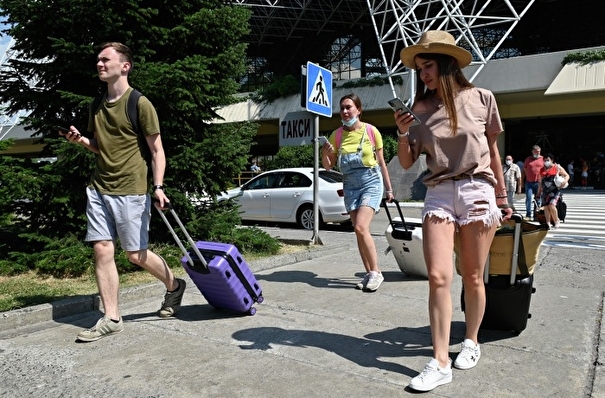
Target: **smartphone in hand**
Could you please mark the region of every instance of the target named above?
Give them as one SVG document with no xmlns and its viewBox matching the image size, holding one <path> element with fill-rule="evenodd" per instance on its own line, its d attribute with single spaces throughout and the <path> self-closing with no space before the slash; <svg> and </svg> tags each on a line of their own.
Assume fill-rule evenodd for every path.
<svg viewBox="0 0 605 398">
<path fill-rule="evenodd" d="M 56 125 L 55 127 L 54 125 L 54 129 L 59 131 L 61 135 L 64 135 L 72 133 L 79 137 L 82 135 L 79 133 L 74 133 L 68 128 L 61 126 Z"/>
<path fill-rule="evenodd" d="M 323 146 L 328 140 L 326 136 L 319 136 L 318 138 L 314 140 L 314 141 L 318 142 L 320 146 Z"/>
<path fill-rule="evenodd" d="M 401 113 L 410 113 L 414 118 L 414 120 L 411 126 L 415 126 L 421 124 L 421 123 L 417 116 L 405 105 L 401 99 L 398 98 L 394 98 L 390 100 L 389 99 L 388 103 L 391 108 L 392 108 L 394 112 L 401 111 Z"/>
</svg>

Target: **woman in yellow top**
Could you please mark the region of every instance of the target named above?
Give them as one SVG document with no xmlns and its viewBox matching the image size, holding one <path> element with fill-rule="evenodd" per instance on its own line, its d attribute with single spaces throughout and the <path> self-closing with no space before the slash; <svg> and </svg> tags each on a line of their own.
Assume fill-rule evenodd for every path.
<svg viewBox="0 0 605 398">
<path fill-rule="evenodd" d="M 387 167 L 384 159 L 382 137 L 377 128 L 360 120 L 362 112 L 362 106 L 360 98 L 355 94 L 351 93 L 342 97 L 340 101 L 340 113 L 343 126 L 332 133 L 322 148 L 322 166 L 329 170 L 337 164 L 339 169 L 343 174 L 343 185 L 345 206 L 353 224 L 359 251 L 366 273 L 362 281 L 357 284 L 356 288 L 365 291 L 376 291 L 384 279 L 377 263 L 377 254 L 375 244 L 370 232 L 370 224 L 375 214 L 379 210 L 385 188 L 388 201 L 394 198 Z"/>
</svg>

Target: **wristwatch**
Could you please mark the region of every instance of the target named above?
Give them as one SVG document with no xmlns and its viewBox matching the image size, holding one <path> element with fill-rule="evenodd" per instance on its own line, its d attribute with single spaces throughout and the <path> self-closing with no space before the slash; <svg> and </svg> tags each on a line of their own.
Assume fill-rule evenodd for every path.
<svg viewBox="0 0 605 398">
<path fill-rule="evenodd" d="M 157 190 L 160 189 L 158 190 L 162 190 L 164 189 L 163 185 L 154 185 L 153 187 L 153 191 Z"/>
</svg>

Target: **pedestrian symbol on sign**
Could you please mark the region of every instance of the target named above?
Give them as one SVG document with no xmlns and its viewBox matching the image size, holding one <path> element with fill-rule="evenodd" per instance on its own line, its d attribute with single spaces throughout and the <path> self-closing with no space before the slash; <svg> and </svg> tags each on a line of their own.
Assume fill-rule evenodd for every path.
<svg viewBox="0 0 605 398">
<path fill-rule="evenodd" d="M 326 91 L 322 73 L 319 71 L 311 96 L 311 102 L 328 107 L 328 103 L 325 95 Z"/>
</svg>

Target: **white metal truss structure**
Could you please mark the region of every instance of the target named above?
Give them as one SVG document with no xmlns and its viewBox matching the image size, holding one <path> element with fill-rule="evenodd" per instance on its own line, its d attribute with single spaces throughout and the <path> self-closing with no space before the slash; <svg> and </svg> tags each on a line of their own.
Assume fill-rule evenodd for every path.
<svg viewBox="0 0 605 398">
<path fill-rule="evenodd" d="M 308 60 L 333 70 L 335 80 L 357 77 L 388 76 L 394 94 L 393 78 L 408 73 L 398 57 L 401 49 L 416 42 L 424 31 L 432 29 L 449 30 L 457 39 L 459 44 L 473 53 L 473 62 L 479 65 L 470 79 L 474 79 L 491 58 L 517 56 L 515 45 L 508 48 L 506 41 L 514 28 L 536 0 L 232 0 L 227 3 L 248 8 L 253 12 L 250 21 L 250 32 L 245 39 L 249 45 L 247 52 L 258 77 L 297 73 Z M 6 116 L 0 107 L 0 139 L 7 126 L 14 126 L 27 112 Z M 7 61 L 16 56 L 10 46 L 1 57 L 0 67 L 7 67 Z M 411 84 L 405 88 L 406 98 L 411 98 L 412 89 Z"/>
<path fill-rule="evenodd" d="M 0 103 L 0 140 L 4 139 L 12 129 L 18 125 L 22 118 L 28 116 L 31 111 L 22 110 L 13 115 L 9 115 L 4 112 L 5 105 Z M 12 59 L 16 59 L 15 51 L 12 47 L 14 41 L 12 37 L 7 46 L 0 56 L 0 70 L 8 67 L 8 61 Z"/>
<path fill-rule="evenodd" d="M 376 75 L 388 76 L 394 93 L 393 77 L 409 73 L 400 61 L 399 53 L 402 48 L 417 42 L 423 32 L 434 29 L 446 30 L 453 34 L 459 45 L 469 50 L 473 55 L 473 63 L 479 65 L 474 71 L 471 81 L 479 74 L 487 62 L 493 58 L 519 55 L 514 47 L 508 48 L 506 42 L 512 31 L 536 0 L 235 0 L 230 3 L 249 8 L 252 12 L 250 23 L 251 31 L 247 38 L 251 49 L 257 48 L 258 52 L 250 51 L 249 56 L 266 56 L 272 52 L 279 51 L 281 65 L 293 61 L 297 53 L 304 53 L 319 58 L 311 49 L 321 47 L 321 41 L 330 38 L 334 43 L 329 51 L 324 48 L 320 63 L 335 72 L 335 80 L 352 76 L 353 62 L 357 63 L 361 77 Z M 363 37 L 368 37 L 368 30 L 373 30 L 376 43 L 367 42 L 362 46 Z M 284 43 L 290 43 L 284 47 L 279 47 Z M 305 41 L 302 45 L 297 40 Z"/>
<path fill-rule="evenodd" d="M 535 0 L 393 0 L 367 0 L 368 5 L 381 51 L 383 60 L 393 93 L 397 92 L 393 83 L 393 77 L 402 75 L 408 72 L 401 62 L 400 53 L 402 48 L 415 44 L 423 33 L 428 30 L 446 30 L 455 37 L 458 45 L 470 51 L 473 56 L 473 64 L 480 65 L 469 79 L 473 80 L 480 72 L 489 60 L 497 56 L 498 52 L 507 52 L 501 47 L 511 32 L 531 6 Z M 410 78 L 406 93 L 412 98 L 414 78 Z"/>
</svg>

